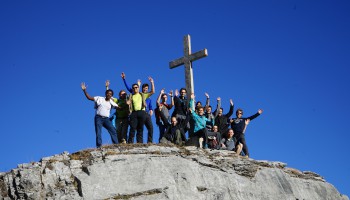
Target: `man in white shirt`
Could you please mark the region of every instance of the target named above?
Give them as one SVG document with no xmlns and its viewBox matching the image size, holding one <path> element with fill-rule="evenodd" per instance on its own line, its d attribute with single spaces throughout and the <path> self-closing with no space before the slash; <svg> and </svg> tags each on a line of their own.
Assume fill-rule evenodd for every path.
<svg viewBox="0 0 350 200">
<path fill-rule="evenodd" d="M 102 139 L 101 134 L 102 130 L 102 126 L 106 128 L 108 131 L 111 137 L 113 144 L 117 144 L 118 142 L 116 130 L 113 126 L 112 123 L 109 118 L 110 114 L 110 111 L 112 107 L 118 107 L 118 105 L 114 102 L 112 98 L 113 94 L 113 90 L 106 90 L 105 95 L 105 97 L 98 96 L 92 97 L 87 93 L 85 83 L 81 83 L 81 87 L 87 99 L 95 102 L 96 115 L 94 120 L 95 122 L 96 142 L 96 146 L 97 148 L 101 147 L 102 143 Z"/>
</svg>

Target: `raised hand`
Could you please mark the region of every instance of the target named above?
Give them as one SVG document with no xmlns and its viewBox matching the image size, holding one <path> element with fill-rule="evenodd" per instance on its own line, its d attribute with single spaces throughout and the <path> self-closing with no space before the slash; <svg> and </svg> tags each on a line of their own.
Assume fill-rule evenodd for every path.
<svg viewBox="0 0 350 200">
<path fill-rule="evenodd" d="M 233 106 L 234 104 L 232 99 L 230 99 L 230 105 Z"/>
<path fill-rule="evenodd" d="M 110 84 L 110 81 L 108 80 L 106 80 L 105 83 L 106 88 L 109 88 Z"/>
<path fill-rule="evenodd" d="M 121 75 L 122 79 L 126 79 L 124 78 L 126 77 L 124 72 L 122 72 Z"/>
<path fill-rule="evenodd" d="M 258 112 L 260 114 L 262 114 L 263 110 L 261 109 L 259 109 Z"/>
<path fill-rule="evenodd" d="M 87 84 L 86 86 L 84 82 L 82 82 L 81 85 L 82 90 L 86 90 L 87 86 Z"/>
<path fill-rule="evenodd" d="M 208 100 L 209 98 L 209 97 L 208 93 L 205 92 L 205 95 Z"/>
<path fill-rule="evenodd" d="M 165 90 L 164 87 L 162 90 L 161 88 L 160 94 L 164 94 Z"/>
<path fill-rule="evenodd" d="M 153 78 L 149 76 L 148 79 L 152 84 L 154 82 Z"/>
<path fill-rule="evenodd" d="M 137 83 L 140 87 L 141 83 L 141 80 L 139 79 L 138 78 Z"/>
<path fill-rule="evenodd" d="M 175 96 L 178 96 L 179 94 L 179 92 L 177 88 L 175 91 Z"/>
<path fill-rule="evenodd" d="M 217 97 L 217 101 L 221 101 L 221 98 L 219 97 Z"/>
<path fill-rule="evenodd" d="M 170 90 L 169 95 L 171 98 L 173 95 L 173 90 Z"/>
</svg>

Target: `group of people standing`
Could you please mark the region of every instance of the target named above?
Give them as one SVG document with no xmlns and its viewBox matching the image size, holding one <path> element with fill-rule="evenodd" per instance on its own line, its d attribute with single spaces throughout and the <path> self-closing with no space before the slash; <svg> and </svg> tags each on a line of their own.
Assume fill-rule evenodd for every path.
<svg viewBox="0 0 350 200">
<path fill-rule="evenodd" d="M 87 93 L 85 83 L 81 83 L 81 87 L 85 95 L 88 100 L 94 101 L 96 112 L 95 119 L 96 147 L 102 147 L 102 141 L 101 132 L 102 127 L 106 128 L 111 136 L 112 144 L 123 143 L 134 143 L 136 132 L 136 143 L 143 143 L 143 130 L 145 125 L 148 132 L 147 137 L 147 143 L 153 143 L 153 129 L 152 116 L 155 115 L 157 125 L 159 129 L 159 143 L 173 143 L 179 145 L 185 145 L 188 138 L 195 139 L 200 148 L 224 149 L 234 151 L 239 154 L 249 157 L 249 152 L 245 137 L 245 131 L 249 122 L 259 116 L 263 112 L 260 108 L 257 113 L 244 119 L 242 109 L 237 109 L 236 114 L 236 118 L 230 118 L 233 113 L 234 107 L 232 99 L 230 99 L 230 111 L 224 115 L 220 97 L 217 98 L 217 104 L 216 108 L 213 112 L 209 96 L 206 92 L 206 104 L 204 105 L 199 101 L 195 101 L 195 95 L 192 93 L 188 100 L 186 88 L 182 88 L 178 91 L 177 89 L 166 94 L 164 89 L 161 90 L 157 99 L 155 110 L 152 106 L 152 102 L 150 98 L 155 92 L 154 80 L 150 77 L 148 78 L 150 85 L 146 83 L 141 85 L 140 79 L 130 87 L 127 83 L 125 73 L 121 73 L 121 77 L 127 90 L 120 90 L 117 98 L 113 97 L 114 93 L 109 87 L 111 83 L 107 80 L 105 84 L 106 88 L 105 97 L 98 96 L 92 97 Z M 111 116 L 110 113 L 114 107 L 116 110 Z M 168 104 L 168 96 L 171 100 Z M 172 115 L 169 113 L 173 109 Z M 185 136 L 188 131 L 188 137 Z"/>
</svg>

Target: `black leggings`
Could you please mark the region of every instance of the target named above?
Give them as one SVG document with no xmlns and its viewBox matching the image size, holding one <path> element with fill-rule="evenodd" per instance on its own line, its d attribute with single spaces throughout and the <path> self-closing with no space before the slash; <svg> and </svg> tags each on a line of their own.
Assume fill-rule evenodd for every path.
<svg viewBox="0 0 350 200">
<path fill-rule="evenodd" d="M 250 156 L 249 153 L 248 146 L 247 146 L 244 133 L 235 133 L 236 142 L 237 146 L 239 143 L 243 144 L 243 153 L 249 157 Z"/>
</svg>

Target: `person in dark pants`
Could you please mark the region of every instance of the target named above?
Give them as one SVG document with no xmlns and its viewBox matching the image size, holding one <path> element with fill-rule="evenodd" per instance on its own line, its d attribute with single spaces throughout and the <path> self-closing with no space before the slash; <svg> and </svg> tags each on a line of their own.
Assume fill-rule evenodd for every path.
<svg viewBox="0 0 350 200">
<path fill-rule="evenodd" d="M 162 136 L 160 140 L 160 143 L 168 143 L 170 142 L 181 146 L 185 144 L 186 140 L 184 129 L 181 125 L 182 124 L 178 123 L 176 117 L 171 117 L 171 123 L 167 118 L 162 110 L 167 108 L 162 104 L 159 104 L 158 108 L 160 112 L 159 113 L 161 119 L 164 123 L 165 129 L 165 131 Z"/>
<path fill-rule="evenodd" d="M 153 124 L 151 118 L 152 114 L 153 116 L 153 111 L 152 102 L 150 98 L 148 96 L 145 101 L 146 105 L 145 110 L 146 112 L 145 123 L 144 123 L 146 127 L 148 132 L 147 143 L 152 143 L 153 141 Z M 149 86 L 146 82 L 145 84 L 142 84 L 142 93 L 144 93 L 144 94 L 148 92 Z"/>
<path fill-rule="evenodd" d="M 236 112 L 236 118 L 233 118 L 230 120 L 231 124 L 231 128 L 232 128 L 234 132 L 234 136 L 236 140 L 237 144 L 239 143 L 243 144 L 243 152 L 246 157 L 248 157 L 250 156 L 247 144 L 246 143 L 245 136 L 245 132 L 247 121 L 248 123 L 252 120 L 259 116 L 263 111 L 262 109 L 259 109 L 257 113 L 247 118 L 243 118 L 243 110 L 239 108 Z"/>
<path fill-rule="evenodd" d="M 118 142 L 116 130 L 113 126 L 112 123 L 109 118 L 110 114 L 110 111 L 112 107 L 118 108 L 118 105 L 112 100 L 113 92 L 112 90 L 106 90 L 105 95 L 105 97 L 98 96 L 92 97 L 87 93 L 85 83 L 81 83 L 81 87 L 87 99 L 95 102 L 96 115 L 95 116 L 95 121 L 96 143 L 96 147 L 98 148 L 102 146 L 102 139 L 101 135 L 102 131 L 102 126 L 106 128 L 108 131 L 111 137 L 113 144 L 117 144 Z"/>
<path fill-rule="evenodd" d="M 219 109 L 218 115 L 216 116 L 214 121 L 215 121 L 214 125 L 218 126 L 218 130 L 221 134 L 222 139 L 223 138 L 227 136 L 226 135 L 228 129 L 230 125 L 230 121 L 229 123 L 230 118 L 233 113 L 234 108 L 234 104 L 232 99 L 230 99 L 230 109 L 228 113 L 227 114 L 223 114 L 223 109 L 221 106 Z M 213 111 L 216 112 L 216 111 L 217 110 Z"/>
<path fill-rule="evenodd" d="M 156 123 L 159 128 L 159 143 L 162 138 L 163 137 L 167 127 L 170 123 L 171 119 L 170 113 L 169 113 L 174 104 L 173 96 L 173 92 L 171 91 L 170 90 L 169 95 L 171 99 L 171 104 L 167 104 L 167 99 L 168 97 L 164 89 L 162 89 L 157 99 L 157 108 L 155 109 Z M 162 112 L 164 116 L 164 118 L 163 119 L 159 112 Z M 161 105 L 163 107 L 160 109 Z"/>
<path fill-rule="evenodd" d="M 118 103 L 118 107 L 113 115 L 112 120 L 112 124 L 114 124 L 116 128 L 118 137 L 118 141 L 121 143 L 126 143 L 127 137 L 127 133 L 129 125 L 129 115 L 130 109 L 129 111 L 129 106 L 127 103 L 127 95 L 125 90 L 120 90 L 119 94 L 119 98 L 113 98 L 113 100 L 117 105 Z M 110 85 L 110 81 L 108 80 L 105 82 L 106 90 L 108 90 Z"/>
<path fill-rule="evenodd" d="M 131 89 L 126 82 L 126 76 L 124 72 L 122 72 L 121 75 L 125 86 L 130 93 L 132 93 L 131 100 L 131 108 L 132 112 L 130 116 L 130 127 L 128 143 L 133 143 L 133 138 L 135 133 L 135 129 L 137 129 L 137 143 L 143 143 L 143 126 L 145 125 L 148 131 L 148 135 L 147 142 L 152 144 L 153 140 L 153 125 L 151 119 L 152 114 L 153 116 L 153 110 L 150 97 L 149 97 L 155 93 L 154 83 L 151 77 L 148 78 L 151 83 L 151 90 L 152 91 L 148 92 L 149 86 L 148 84 L 142 84 L 142 93 L 139 93 L 139 87 L 141 83 L 139 79 L 137 84 L 133 84 Z M 142 105 L 140 108 L 140 103 L 139 101 L 142 101 Z M 133 89 L 137 86 L 137 90 Z M 142 96 L 141 100 L 140 99 L 140 95 Z M 131 134 L 132 138 L 129 138 Z M 136 95 L 134 98 L 132 96 Z"/>
<path fill-rule="evenodd" d="M 174 103 L 174 110 L 172 114 L 172 117 L 176 117 L 178 122 L 179 123 L 180 123 L 182 127 L 184 127 L 186 133 L 189 128 L 190 128 L 188 124 L 189 124 L 188 107 L 188 101 L 186 97 L 187 91 L 185 88 L 181 88 L 180 90 L 180 94 L 179 91 L 177 89 L 175 90 Z"/>
</svg>

